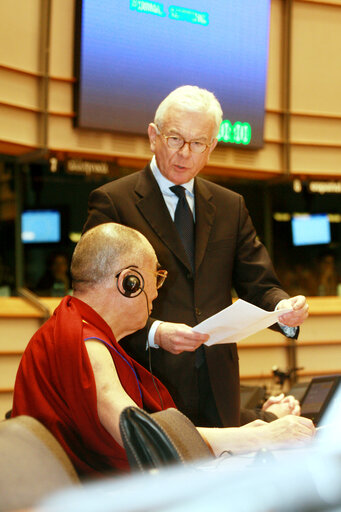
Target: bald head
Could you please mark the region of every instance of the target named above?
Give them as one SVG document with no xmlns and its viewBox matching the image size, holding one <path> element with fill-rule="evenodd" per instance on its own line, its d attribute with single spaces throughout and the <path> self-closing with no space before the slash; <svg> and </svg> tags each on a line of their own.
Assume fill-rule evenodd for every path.
<svg viewBox="0 0 341 512">
<path fill-rule="evenodd" d="M 83 234 L 74 251 L 71 264 L 71 271 L 73 282 L 73 287 L 75 291 L 81 290 L 83 291 L 98 284 L 104 284 L 106 280 L 110 279 L 123 268 L 132 265 L 141 265 L 146 257 L 155 255 L 153 248 L 144 236 L 134 229 L 114 223 L 106 223 L 95 227 Z"/>
</svg>

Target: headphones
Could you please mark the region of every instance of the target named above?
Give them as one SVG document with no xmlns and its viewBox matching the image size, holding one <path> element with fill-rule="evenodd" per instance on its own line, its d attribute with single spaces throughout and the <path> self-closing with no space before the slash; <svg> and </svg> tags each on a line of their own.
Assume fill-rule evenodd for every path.
<svg viewBox="0 0 341 512">
<path fill-rule="evenodd" d="M 128 298 L 133 298 L 139 296 L 143 292 L 146 298 L 147 310 L 148 318 L 149 316 L 148 298 L 144 288 L 144 279 L 140 272 L 132 268 L 126 268 L 121 271 L 115 276 L 117 280 L 116 283 L 118 291 L 124 296 Z M 147 343 L 148 347 L 149 361 L 149 371 L 150 371 L 153 383 L 159 397 L 162 410 L 164 409 L 163 401 L 152 371 L 151 360 L 151 353 L 149 341 Z M 122 278 L 121 282 L 119 282 L 120 275 L 127 270 L 127 274 Z M 137 378 L 137 382 L 140 390 L 139 382 Z M 136 375 L 135 371 L 133 370 Z"/>
<path fill-rule="evenodd" d="M 130 268 L 128 274 L 123 277 L 121 284 L 119 282 L 119 273 L 117 276 L 117 287 L 119 292 L 125 297 L 132 298 L 136 297 L 141 294 L 144 289 L 144 279 L 140 272 L 134 269 Z"/>
</svg>

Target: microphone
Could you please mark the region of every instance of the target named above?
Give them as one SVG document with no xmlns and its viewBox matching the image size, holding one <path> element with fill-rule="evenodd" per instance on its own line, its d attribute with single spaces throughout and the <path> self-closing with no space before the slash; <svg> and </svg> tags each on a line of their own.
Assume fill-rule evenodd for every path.
<svg viewBox="0 0 341 512">
<path fill-rule="evenodd" d="M 304 369 L 303 367 L 297 367 L 289 369 L 286 372 L 279 369 L 278 366 L 273 366 L 272 369 L 273 376 L 277 378 L 279 382 L 280 385 L 283 385 L 285 380 L 290 379 L 291 375 L 295 372 Z"/>
</svg>

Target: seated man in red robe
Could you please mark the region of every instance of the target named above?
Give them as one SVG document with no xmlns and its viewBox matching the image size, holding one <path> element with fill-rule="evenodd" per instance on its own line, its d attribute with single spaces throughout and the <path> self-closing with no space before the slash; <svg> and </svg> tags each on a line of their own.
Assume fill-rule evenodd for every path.
<svg viewBox="0 0 341 512">
<path fill-rule="evenodd" d="M 129 469 L 119 430 L 119 417 L 125 406 L 136 405 L 152 413 L 175 405 L 166 388 L 148 371 L 127 355 L 118 342 L 122 338 L 144 326 L 152 309 L 152 303 L 167 274 L 159 269 L 155 252 L 145 237 L 133 229 L 114 223 L 98 225 L 84 234 L 74 250 L 71 266 L 74 294 L 63 299 L 51 318 L 32 337 L 23 355 L 16 378 L 12 416 L 25 414 L 37 418 L 51 431 L 63 446 L 81 476 L 102 474 L 108 471 Z M 259 420 L 240 428 L 198 429 L 216 456 L 225 450 L 242 451 L 260 448 L 274 442 L 308 440 L 313 434 L 314 428 L 310 420 L 296 416 L 287 416 L 271 423 L 264 423 Z"/>
</svg>

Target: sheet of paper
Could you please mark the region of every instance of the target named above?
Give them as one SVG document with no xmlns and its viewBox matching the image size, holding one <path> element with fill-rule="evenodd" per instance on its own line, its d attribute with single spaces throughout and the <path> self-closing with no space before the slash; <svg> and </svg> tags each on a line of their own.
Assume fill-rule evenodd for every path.
<svg viewBox="0 0 341 512">
<path fill-rule="evenodd" d="M 210 339 L 204 344 L 208 346 L 219 343 L 232 343 L 237 342 L 277 322 L 278 317 L 292 310 L 290 309 L 283 309 L 276 311 L 268 312 L 239 298 L 235 303 L 197 325 L 192 329 L 195 331 L 210 334 Z"/>
</svg>

